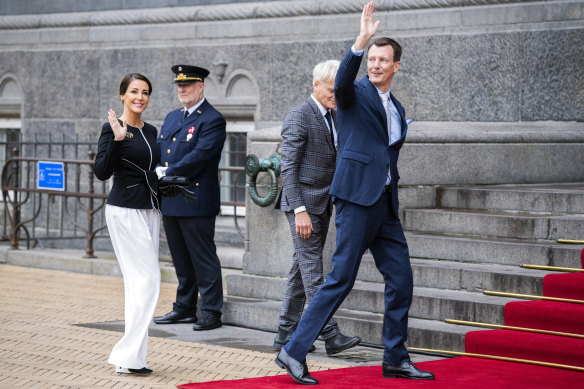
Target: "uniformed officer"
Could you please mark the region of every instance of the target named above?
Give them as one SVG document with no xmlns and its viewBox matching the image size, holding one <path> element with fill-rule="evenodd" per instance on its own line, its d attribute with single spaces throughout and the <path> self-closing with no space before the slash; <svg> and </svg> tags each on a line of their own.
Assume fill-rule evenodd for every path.
<svg viewBox="0 0 584 389">
<path fill-rule="evenodd" d="M 163 224 L 179 284 L 172 311 L 163 316 L 153 319 L 156 324 L 185 323 L 194 323 L 193 330 L 210 330 L 221 326 L 221 310 L 223 302 L 223 294 L 221 268 L 214 241 L 215 221 L 220 209 L 220 200 L 218 166 L 226 136 L 226 123 L 223 117 L 204 97 L 204 80 L 210 72 L 202 67 L 186 65 L 174 65 L 172 69 L 179 99 L 184 107 L 170 112 L 165 118 L 158 139 L 161 151 L 161 164 L 156 169 L 159 176 L 186 176 L 192 180 L 191 190 L 196 193 L 197 199 L 194 203 L 187 203 L 182 196 L 162 199 Z M 197 320 L 196 315 L 198 292 L 201 296 L 201 317 Z"/>
</svg>

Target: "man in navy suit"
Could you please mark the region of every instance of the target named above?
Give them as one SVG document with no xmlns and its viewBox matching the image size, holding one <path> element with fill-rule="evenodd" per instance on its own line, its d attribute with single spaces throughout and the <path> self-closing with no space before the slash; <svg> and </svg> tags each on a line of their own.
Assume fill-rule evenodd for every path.
<svg viewBox="0 0 584 389">
<path fill-rule="evenodd" d="M 368 50 L 367 66 L 368 76 L 355 81 L 366 45 L 376 32 L 380 22 L 373 22 L 373 1 L 364 6 L 359 36 L 340 64 L 335 83 L 339 130 L 338 162 L 330 193 L 335 199 L 337 233 L 335 253 L 332 258 L 332 271 L 327 274 L 325 282 L 317 292 L 301 319 L 292 337 L 276 358 L 276 363 L 287 370 L 293 379 L 302 384 L 318 384 L 317 380 L 310 376 L 305 361 L 308 350 L 325 324 L 338 308 L 353 286 L 363 253 L 369 249 L 385 282 L 385 306 L 383 330 L 384 353 L 382 367 L 382 376 L 418 379 L 434 379 L 434 374 L 419 369 L 411 363 L 406 347 L 409 308 L 412 300 L 413 280 L 407 244 L 398 215 L 398 156 L 405 139 L 407 128 L 404 109 L 399 102 L 389 91 L 393 76 L 400 68 L 401 46 L 391 38 L 376 38 Z"/>
<path fill-rule="evenodd" d="M 215 220 L 220 208 L 218 169 L 221 153 L 226 137 L 226 123 L 223 117 L 204 97 L 204 78 L 208 76 L 209 71 L 200 67 L 187 65 L 174 65 L 171 70 L 176 74 L 174 81 L 177 86 L 178 97 L 184 108 L 171 111 L 164 120 L 158 139 L 161 150 L 161 164 L 156 170 L 159 176 L 184 176 L 193 180 L 189 189 L 195 192 L 197 199 L 194 203 L 189 203 L 181 196 L 163 199 L 161 208 L 165 232 L 179 283 L 173 310 L 166 315 L 153 319 L 156 324 L 187 323 L 194 323 L 193 330 L 210 330 L 221 326 L 221 310 L 223 303 L 223 291 L 220 261 L 217 256 L 214 240 Z M 201 317 L 198 321 L 196 315 L 198 293 L 201 294 Z"/>
</svg>

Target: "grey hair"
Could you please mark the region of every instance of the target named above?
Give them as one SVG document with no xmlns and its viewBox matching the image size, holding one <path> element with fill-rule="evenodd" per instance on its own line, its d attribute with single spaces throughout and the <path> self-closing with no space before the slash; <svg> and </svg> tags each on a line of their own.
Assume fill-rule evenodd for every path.
<svg viewBox="0 0 584 389">
<path fill-rule="evenodd" d="M 338 69 L 341 61 L 335 60 L 327 60 L 316 65 L 313 70 L 313 85 L 316 81 L 323 82 L 327 82 L 334 81 Z"/>
</svg>

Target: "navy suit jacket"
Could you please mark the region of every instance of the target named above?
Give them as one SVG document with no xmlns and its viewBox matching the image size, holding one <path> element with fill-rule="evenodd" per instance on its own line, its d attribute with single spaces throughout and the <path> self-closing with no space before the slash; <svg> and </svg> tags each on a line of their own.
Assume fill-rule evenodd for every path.
<svg viewBox="0 0 584 389">
<path fill-rule="evenodd" d="M 400 114 L 402 133 L 398 141 L 389 146 L 389 138 L 387 130 L 387 118 L 377 89 L 365 75 L 360 81 L 355 81 L 363 55 L 357 57 L 350 49 L 341 63 L 335 79 L 335 96 L 337 104 L 337 113 L 339 146 L 336 171 L 333 180 L 330 193 L 337 198 L 364 206 L 370 206 L 376 202 L 381 195 L 386 182 L 388 169 L 390 170 L 394 216 L 398 217 L 399 204 L 397 186 L 399 179 L 397 164 L 400 150 L 406 137 L 407 127 L 404 108 L 392 94 L 391 99 Z"/>
<path fill-rule="evenodd" d="M 162 125 L 158 139 L 161 152 L 161 166 L 168 166 L 166 176 L 184 176 L 190 178 L 192 182 L 190 189 L 196 193 L 197 199 L 194 203 L 187 203 L 181 195 L 174 198 L 163 198 L 161 210 L 163 215 L 170 216 L 216 216 L 220 209 L 220 195 L 218 166 L 226 137 L 226 122 L 222 115 L 206 100 L 191 114 L 183 121 L 183 109 L 174 110 L 167 115 Z"/>
</svg>

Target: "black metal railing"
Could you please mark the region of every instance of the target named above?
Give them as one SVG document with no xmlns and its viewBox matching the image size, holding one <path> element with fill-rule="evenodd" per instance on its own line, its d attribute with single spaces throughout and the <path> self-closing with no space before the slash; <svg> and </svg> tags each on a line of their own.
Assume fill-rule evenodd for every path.
<svg viewBox="0 0 584 389">
<path fill-rule="evenodd" d="M 66 140 L 64 136 L 58 137 L 49 137 L 49 141 L 40 141 L 37 136 L 31 142 L 0 142 L 0 147 L 5 147 L 5 155 L 12 154 L 3 164 L 2 175 L 2 191 L 4 207 L 2 240 L 9 241 L 12 248 L 18 248 L 21 242 L 25 242 L 27 249 L 51 240 L 84 239 L 85 258 L 95 258 L 94 242 L 96 238 L 108 238 L 103 210 L 109 189 L 109 182 L 96 180 L 93 173 L 93 167 L 95 142 L 83 142 L 78 139 Z M 223 207 L 233 207 L 234 225 L 239 234 L 244 236 L 238 224 L 237 208 L 245 207 L 245 199 L 238 196 L 238 189 L 245 186 L 245 180 L 241 183 L 241 176 L 245 177 L 243 167 L 235 166 L 219 167 L 223 191 L 230 181 L 231 199 L 220 202 Z M 39 171 L 38 162 L 63 163 L 63 190 L 40 189 L 37 187 Z M 231 180 L 223 179 L 224 175 Z"/>
<path fill-rule="evenodd" d="M 103 209 L 107 196 L 105 182 L 96 182 L 93 171 L 94 152 L 89 152 L 86 160 L 25 157 L 19 157 L 19 149 L 14 149 L 14 156 L 6 160 L 2 172 L 2 191 L 4 202 L 4 213 L 10 231 L 9 238 L 11 248 L 15 249 L 19 248 L 19 240 L 24 239 L 29 250 L 31 240 L 38 238 L 38 229 L 44 229 L 46 238 L 61 238 L 78 236 L 76 229 L 82 231 L 86 240 L 85 250 L 87 258 L 95 258 L 93 244 L 96 234 L 105 229 L 105 225 L 94 226 L 95 214 Z M 38 165 L 41 161 L 51 163 L 63 163 L 63 190 L 41 189 L 37 187 Z M 39 218 L 41 211 L 45 212 L 46 218 Z M 57 227 L 53 222 L 57 218 Z M 75 228 L 65 228 L 71 225 Z M 79 213 L 80 209 L 84 214 Z"/>
</svg>

